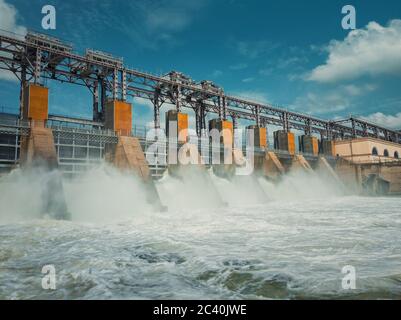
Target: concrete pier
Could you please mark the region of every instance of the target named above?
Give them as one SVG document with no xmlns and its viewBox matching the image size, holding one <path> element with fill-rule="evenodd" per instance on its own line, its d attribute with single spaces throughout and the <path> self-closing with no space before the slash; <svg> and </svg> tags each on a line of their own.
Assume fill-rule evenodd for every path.
<svg viewBox="0 0 401 320">
<path fill-rule="evenodd" d="M 299 150 L 304 153 L 309 154 L 316 156 L 319 154 L 319 142 L 317 138 L 312 136 L 306 135 L 304 135 L 299 137 Z"/>
<path fill-rule="evenodd" d="M 24 168 L 35 170 L 35 168 L 45 168 L 46 174 L 42 191 L 42 213 L 47 214 L 56 219 L 70 219 L 71 217 L 68 211 L 65 199 L 63 187 L 60 174 L 57 170 L 58 166 L 58 162 L 52 129 L 46 127 L 46 122 L 48 119 L 48 98 L 49 92 L 48 88 L 33 84 L 27 84 L 23 89 L 22 115 L 24 120 L 28 120 L 30 124 L 29 136 L 21 138 L 20 163 Z"/>
<path fill-rule="evenodd" d="M 132 129 L 132 105 L 126 102 L 118 100 L 110 100 L 106 102 L 105 111 L 105 128 L 111 130 L 115 132 L 120 136 L 130 136 Z"/>
<path fill-rule="evenodd" d="M 311 166 L 304 156 L 300 154 L 298 154 L 294 156 L 292 165 L 291 169 L 295 169 L 296 170 L 300 169 L 304 170 L 308 172 L 312 172 L 313 170 Z"/>
<path fill-rule="evenodd" d="M 334 168 L 332 167 L 328 161 L 324 156 L 320 156 L 318 162 L 318 169 L 322 172 L 329 178 L 333 180 L 339 185 L 343 186 L 343 182 L 342 182 Z"/>
<path fill-rule="evenodd" d="M 57 167 L 57 157 L 54 142 L 53 134 L 51 129 L 46 128 L 46 122 L 48 119 L 48 98 L 49 92 L 48 88 L 34 84 L 27 84 L 23 87 L 22 102 L 22 115 L 23 119 L 28 121 L 30 125 L 29 137 L 23 137 L 21 143 L 21 150 L 20 163 L 23 165 L 32 165 L 40 162 L 41 165 L 52 168 Z"/>
<path fill-rule="evenodd" d="M 274 148 L 278 150 L 286 151 L 291 155 L 295 155 L 296 148 L 295 147 L 295 137 L 294 133 L 285 131 L 284 130 L 274 131 Z"/>
<path fill-rule="evenodd" d="M 197 145 L 187 143 L 186 144 L 179 146 L 179 150 L 177 153 L 177 164 L 168 164 L 168 170 L 171 175 L 179 179 L 184 179 L 183 172 L 191 170 L 195 168 L 202 171 L 207 169 L 206 168 L 199 153 Z"/>
<path fill-rule="evenodd" d="M 335 171 L 350 193 L 357 194 L 361 194 L 363 189 L 362 186 L 362 177 L 361 168 L 358 166 L 353 164 L 349 161 L 344 159 L 339 159 L 336 164 Z"/>
<path fill-rule="evenodd" d="M 209 122 L 209 131 L 211 136 L 210 139 L 212 150 L 213 158 L 217 152 L 220 159 L 220 164 L 213 164 L 213 170 L 216 175 L 223 178 L 231 179 L 235 173 L 235 158 L 241 158 L 237 150 L 236 155 L 233 154 L 234 148 L 234 132 L 233 123 L 229 121 L 218 119 L 214 119 Z M 221 149 L 216 150 L 219 146 Z"/>
<path fill-rule="evenodd" d="M 321 142 L 321 153 L 326 156 L 330 156 L 334 157 L 336 156 L 336 152 L 335 141 L 331 140 L 327 140 L 323 139 Z"/>
<path fill-rule="evenodd" d="M 261 127 L 254 125 L 252 125 L 247 127 L 249 133 L 252 134 L 253 138 L 254 146 L 256 148 L 265 149 L 268 147 L 267 138 L 267 130 L 265 127 Z"/>
<path fill-rule="evenodd" d="M 113 165 L 121 170 L 125 171 L 134 172 L 145 182 L 150 180 L 150 172 L 148 164 L 144 153 L 138 139 L 133 137 L 120 136 L 118 139 L 118 142 L 113 153 L 113 157 L 112 161 Z"/>
<path fill-rule="evenodd" d="M 275 153 L 271 151 L 267 151 L 265 155 L 264 162 L 264 175 L 268 178 L 272 180 L 278 180 L 281 176 L 285 174 L 285 169 Z"/>
<path fill-rule="evenodd" d="M 169 110 L 166 114 L 166 134 L 168 138 L 172 138 L 171 135 L 177 138 L 177 144 L 183 144 L 188 141 L 188 115 L 184 113 L 178 112 L 175 110 Z M 173 129 L 170 125 L 174 125 Z"/>
<path fill-rule="evenodd" d="M 233 123 L 229 121 L 218 119 L 214 119 L 209 122 L 209 132 L 212 132 L 212 130 L 217 130 L 220 135 L 220 143 L 226 148 L 231 148 L 233 147 L 234 137 L 234 132 Z"/>
</svg>

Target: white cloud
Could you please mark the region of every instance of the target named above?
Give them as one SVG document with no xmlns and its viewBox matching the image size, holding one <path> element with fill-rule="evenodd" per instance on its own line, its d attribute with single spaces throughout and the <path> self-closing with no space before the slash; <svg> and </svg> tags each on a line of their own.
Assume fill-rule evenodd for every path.
<svg viewBox="0 0 401 320">
<path fill-rule="evenodd" d="M 258 91 L 240 91 L 234 93 L 234 96 L 252 101 L 258 103 L 265 104 L 263 103 L 268 103 L 268 97 L 266 93 Z"/>
<path fill-rule="evenodd" d="M 144 106 L 152 110 L 154 109 L 154 106 L 151 100 L 143 98 L 137 97 L 135 97 L 133 103 L 135 105 L 133 106 L 138 105 Z"/>
<path fill-rule="evenodd" d="M 351 31 L 343 41 L 332 40 L 326 49 L 330 53 L 326 63 L 317 67 L 306 76 L 307 80 L 319 82 L 335 82 L 341 80 L 346 80 L 355 79 L 365 75 L 394 74 L 399 74 L 401 70 L 401 20 L 391 20 L 386 28 L 375 22 L 370 22 L 365 28 Z"/>
<path fill-rule="evenodd" d="M 343 89 L 345 93 L 351 96 L 360 96 L 369 92 L 375 91 L 377 88 L 377 86 L 373 84 L 366 84 L 359 86 L 352 84 L 348 84 L 350 85 L 345 85 L 340 88 Z"/>
<path fill-rule="evenodd" d="M 19 81 L 15 74 L 13 72 L 6 70 L 0 70 L 0 80 L 3 80 L 13 82 L 17 82 Z"/>
<path fill-rule="evenodd" d="M 0 0 L 0 33 L 6 33 L 11 32 L 23 36 L 26 34 L 27 30 L 24 26 L 19 25 L 17 21 L 19 16 L 18 12 L 14 6 L 5 2 L 4 0 Z M 6 70 L 0 70 L 0 80 L 11 81 L 18 81 L 17 77 L 11 72 Z"/>
<path fill-rule="evenodd" d="M 62 31 L 62 37 L 68 39 L 74 43 L 76 48 L 87 48 L 89 39 L 94 44 L 102 40 L 104 32 L 111 32 L 123 35 L 127 43 L 134 43 L 136 49 L 157 50 L 161 48 L 165 51 L 179 45 L 183 45 L 184 39 L 178 35 L 194 23 L 202 10 L 208 4 L 209 0 L 188 1 L 184 0 L 163 0 L 141 1 L 118 1 L 118 9 L 116 14 L 116 1 L 108 0 L 85 0 L 85 5 L 78 6 L 72 1 L 61 1 L 57 6 L 58 11 L 63 12 L 64 21 L 66 25 Z M 112 51 L 112 48 L 104 47 L 104 51 Z"/>
<path fill-rule="evenodd" d="M 212 73 L 212 77 L 216 78 L 222 76 L 223 74 L 224 73 L 220 70 L 216 70 Z"/>
<path fill-rule="evenodd" d="M 267 56 L 270 52 L 278 48 L 280 44 L 275 44 L 269 41 L 264 40 L 260 40 L 260 41 L 249 42 L 245 41 L 240 41 L 236 43 L 236 47 L 239 54 L 248 58 L 249 59 L 255 59 L 261 57 Z"/>
<path fill-rule="evenodd" d="M 260 70 L 259 69 L 259 74 L 263 76 L 269 76 L 273 74 L 274 68 L 265 68 Z"/>
<path fill-rule="evenodd" d="M 145 11 L 146 15 L 145 18 L 145 22 L 148 28 L 155 30 L 160 30 L 181 31 L 191 23 L 195 13 L 205 5 L 205 1 L 166 0 L 158 1 L 150 3 Z"/>
<path fill-rule="evenodd" d="M 307 62 L 309 60 L 304 56 L 292 56 L 294 57 L 284 58 L 280 58 L 276 63 L 276 68 L 279 69 L 285 69 L 289 67 L 294 68 L 294 66 L 298 66 L 303 64 Z"/>
<path fill-rule="evenodd" d="M 229 67 L 230 70 L 237 71 L 246 69 L 248 66 L 248 65 L 244 63 L 240 63 L 240 64 L 233 65 Z"/>
<path fill-rule="evenodd" d="M 301 112 L 305 112 L 313 114 L 321 114 L 337 112 L 351 109 L 361 104 L 361 97 L 367 98 L 368 94 L 376 90 L 379 86 L 370 83 L 355 85 L 357 84 L 339 85 L 333 89 L 327 90 L 313 90 L 308 92 L 304 95 L 297 97 L 291 107 L 298 110 Z"/>
<path fill-rule="evenodd" d="M 0 29 L 20 35 L 25 35 L 27 31 L 27 29 L 23 26 L 19 25 L 17 21 L 19 16 L 19 14 L 17 10 L 13 5 L 9 4 L 4 0 L 0 0 Z"/>
<path fill-rule="evenodd" d="M 362 118 L 369 122 L 384 126 L 384 127 L 389 128 L 400 130 L 401 128 L 401 112 L 398 113 L 394 115 L 387 115 L 380 112 L 378 112 L 368 116 L 362 117 L 360 118 Z"/>
<path fill-rule="evenodd" d="M 255 79 L 252 77 L 248 77 L 250 78 L 246 78 L 241 81 L 244 83 L 249 83 L 254 81 Z"/>
<path fill-rule="evenodd" d="M 295 101 L 291 107 L 296 110 L 297 110 L 311 114 L 324 114 L 330 112 L 330 113 L 342 111 L 348 109 L 351 105 L 351 103 L 347 96 L 339 92 L 331 92 L 321 93 L 317 94 L 312 92 L 308 92 L 305 96 L 298 97 Z"/>
<path fill-rule="evenodd" d="M 337 113 L 341 114 L 340 118 L 343 118 L 345 114 L 360 112 L 362 108 L 366 108 L 367 104 L 370 105 L 378 99 L 373 92 L 379 88 L 378 86 L 370 83 L 360 84 L 338 85 L 328 90 L 318 89 L 312 89 L 301 95 L 296 98 L 290 107 L 301 112 L 312 114 L 322 115 L 330 113 L 330 117 L 333 117 L 333 113 Z M 401 101 L 400 99 L 385 99 L 380 101 L 380 108 L 390 110 L 392 107 L 400 105 Z"/>
</svg>

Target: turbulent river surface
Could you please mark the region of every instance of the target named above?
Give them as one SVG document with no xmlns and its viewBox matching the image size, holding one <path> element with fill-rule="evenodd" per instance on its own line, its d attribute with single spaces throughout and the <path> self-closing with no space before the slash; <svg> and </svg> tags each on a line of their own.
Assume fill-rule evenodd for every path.
<svg viewBox="0 0 401 320">
<path fill-rule="evenodd" d="M 399 198 L 368 198 L 344 195 L 342 189 L 314 175 L 296 174 L 288 177 L 277 186 L 260 178 L 238 177 L 230 182 L 208 173 L 205 185 L 197 184 L 196 176 L 182 179 L 167 176 L 156 184 L 163 202 L 169 207 L 168 212 L 153 212 L 147 204 L 139 183 L 106 167 L 90 171 L 78 180 L 64 181 L 64 190 L 72 221 L 68 222 L 39 218 L 41 177 L 16 171 L 0 179 L 0 299 L 370 299 L 401 299 L 401 202 Z M 53 265 L 56 270 L 56 291 L 42 290 L 43 265 Z M 344 266 L 353 266 L 356 271 L 356 290 L 343 290 L 342 283 Z M 224 205 L 218 205 L 217 192 Z"/>
</svg>

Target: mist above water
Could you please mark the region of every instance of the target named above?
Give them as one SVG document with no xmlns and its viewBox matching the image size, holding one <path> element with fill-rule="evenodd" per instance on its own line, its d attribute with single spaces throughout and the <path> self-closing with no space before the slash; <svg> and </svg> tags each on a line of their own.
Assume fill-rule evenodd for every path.
<svg viewBox="0 0 401 320">
<path fill-rule="evenodd" d="M 305 199 L 324 199 L 343 196 L 345 195 L 346 191 L 345 187 L 334 178 L 315 171 L 310 172 L 303 170 L 294 170 L 283 176 L 279 182 L 274 183 L 265 179 L 264 177 L 259 178 L 259 182 L 266 194 L 268 194 L 271 200 L 292 200 L 299 201 Z"/>
<path fill-rule="evenodd" d="M 195 210 L 201 208 L 217 208 L 223 206 L 224 204 L 218 190 L 209 175 L 206 169 L 195 166 L 189 166 L 174 170 L 172 173 L 166 171 L 162 179 L 156 182 L 156 187 L 159 193 L 161 200 L 164 205 L 168 206 L 169 210 L 186 210 L 191 209 Z"/>
<path fill-rule="evenodd" d="M 261 204 L 269 205 L 269 202 L 284 200 L 320 199 L 344 195 L 344 188 L 334 180 L 322 174 L 300 170 L 291 171 L 279 181 L 274 183 L 263 177 L 259 177 L 254 175 L 244 176 L 235 175 L 229 179 L 220 177 L 214 174 L 212 169 L 199 168 L 194 165 L 175 170 L 171 173 L 167 172 L 161 180 L 155 182 L 156 188 L 160 196 L 162 203 L 168 207 L 170 212 L 178 210 L 193 210 L 209 208 L 232 207 L 237 207 Z M 133 174 L 126 174 L 106 164 L 102 164 L 87 171 L 72 179 L 63 179 L 63 186 L 66 204 L 73 221 L 81 222 L 102 223 L 125 220 L 148 214 L 153 211 L 151 204 L 147 202 L 148 197 L 141 181 Z M 34 170 L 26 170 L 16 169 L 9 174 L 0 178 L 0 200 L 2 204 L 0 219 L 0 223 L 5 223 L 36 219 L 40 218 L 43 213 L 43 195 L 47 193 L 46 182 L 59 173 L 38 168 Z"/>
<path fill-rule="evenodd" d="M 147 197 L 145 188 L 143 188 L 141 181 L 133 174 L 126 174 L 108 165 L 104 164 L 90 170 L 75 178 L 64 182 L 65 195 L 68 207 L 72 215 L 72 220 L 75 221 L 102 223 L 128 220 L 136 216 L 144 215 L 152 210 L 151 205 L 146 201 Z"/>
<path fill-rule="evenodd" d="M 50 172 L 37 168 L 39 169 L 34 171 L 17 169 L 4 176 L 0 177 L 0 201 L 1 205 L 0 214 L 0 223 L 10 223 L 20 221 L 27 219 L 36 219 L 42 216 L 43 207 L 42 190 L 48 176 L 54 174 L 54 172 Z"/>
</svg>

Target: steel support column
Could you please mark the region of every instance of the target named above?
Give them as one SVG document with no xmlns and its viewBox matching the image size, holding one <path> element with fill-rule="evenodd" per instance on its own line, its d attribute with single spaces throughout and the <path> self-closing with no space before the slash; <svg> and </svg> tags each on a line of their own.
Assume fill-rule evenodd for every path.
<svg viewBox="0 0 401 320">
<path fill-rule="evenodd" d="M 283 130 L 287 132 L 290 130 L 289 125 L 288 113 L 287 112 L 283 112 L 282 114 Z"/>
<path fill-rule="evenodd" d="M 107 90 L 106 83 L 104 79 L 101 79 L 100 85 L 101 91 L 101 102 L 100 100 L 101 106 L 101 120 L 104 120 L 105 112 L 106 103 L 107 95 Z"/>
<path fill-rule="evenodd" d="M 177 112 L 181 112 L 181 88 L 178 84 L 178 86 L 176 86 L 175 93 L 175 103 Z"/>
<path fill-rule="evenodd" d="M 352 129 L 352 138 L 356 139 L 355 138 L 357 137 L 356 132 L 356 124 L 354 119 L 351 119 Z"/>
<path fill-rule="evenodd" d="M 154 128 L 156 129 L 160 129 L 160 106 L 159 97 L 160 91 L 156 89 L 153 102 L 154 108 Z"/>
<path fill-rule="evenodd" d="M 306 125 L 305 130 L 305 135 L 306 135 L 310 136 L 312 132 L 311 129 L 311 123 L 310 119 L 307 119 L 305 122 Z"/>
<path fill-rule="evenodd" d="M 257 106 L 256 105 L 255 110 L 256 126 L 259 127 L 260 127 L 261 122 L 260 119 L 260 108 L 261 107 Z"/>
<path fill-rule="evenodd" d="M 332 140 L 333 138 L 333 134 L 332 130 L 331 125 L 330 123 L 327 123 L 326 128 L 326 137 L 328 140 Z"/>
<path fill-rule="evenodd" d="M 99 85 L 98 81 L 96 81 L 94 82 L 93 91 L 93 120 L 95 121 L 99 121 Z"/>
<path fill-rule="evenodd" d="M 363 131 L 363 135 L 364 137 L 368 137 L 368 128 L 366 124 L 363 124 L 362 127 Z"/>
<path fill-rule="evenodd" d="M 118 74 L 118 70 L 116 69 L 114 69 L 113 78 L 113 90 L 112 94 L 113 96 L 113 100 L 117 100 L 118 98 L 118 91 L 119 83 Z"/>
<path fill-rule="evenodd" d="M 220 120 L 223 120 L 223 111 L 222 102 L 222 98 L 220 95 L 218 98 L 217 104 L 218 102 L 218 116 Z"/>
<path fill-rule="evenodd" d="M 227 103 L 226 98 L 224 95 L 222 98 L 222 117 L 225 122 L 227 119 Z"/>
<path fill-rule="evenodd" d="M 24 89 L 26 85 L 26 67 L 24 64 L 21 69 L 21 73 L 20 90 L 20 102 L 19 109 L 20 119 L 24 118 L 23 117 L 23 113 L 24 97 Z"/>
<path fill-rule="evenodd" d="M 39 49 L 37 49 L 36 54 L 34 69 L 34 83 L 39 85 L 41 78 L 42 65 L 41 67 L 42 60 L 42 51 Z"/>
<path fill-rule="evenodd" d="M 201 103 L 198 102 L 196 105 L 195 111 L 196 129 L 196 133 L 198 137 L 201 137 L 202 135 L 202 120 Z"/>
<path fill-rule="evenodd" d="M 127 99 L 127 74 L 125 69 L 124 69 L 121 74 L 122 80 L 121 78 L 122 88 L 121 97 L 122 101 L 126 101 Z"/>
<path fill-rule="evenodd" d="M 202 136 L 206 136 L 208 135 L 207 131 L 206 116 L 206 110 L 203 104 L 203 103 L 200 104 L 200 108 L 201 126 L 201 134 Z"/>
<path fill-rule="evenodd" d="M 375 134 L 377 139 L 381 138 L 380 137 L 379 129 L 375 128 L 374 129 L 374 134 Z"/>
</svg>

